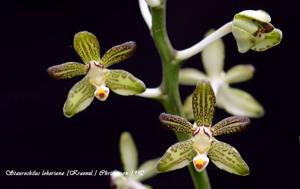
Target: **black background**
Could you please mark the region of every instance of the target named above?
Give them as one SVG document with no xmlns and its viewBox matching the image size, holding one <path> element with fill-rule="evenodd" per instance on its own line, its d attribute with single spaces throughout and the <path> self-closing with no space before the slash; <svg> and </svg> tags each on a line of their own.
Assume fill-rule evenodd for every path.
<svg viewBox="0 0 300 189">
<path fill-rule="evenodd" d="M 109 177 L 5 177 L 5 170 L 10 169 L 21 171 L 47 169 L 55 171 L 73 169 L 83 171 L 93 169 L 112 171 L 116 169 L 122 170 L 119 154 L 118 142 L 121 132 L 127 131 L 131 132 L 137 144 L 140 162 L 161 156 L 168 147 L 177 141 L 172 133 L 161 128 L 158 118 L 159 114 L 164 111 L 160 103 L 137 97 L 122 97 L 112 93 L 106 102 L 94 101 L 89 108 L 70 119 L 64 117 L 62 113 L 63 104 L 70 88 L 79 78 L 62 81 L 52 80 L 45 71 L 50 66 L 72 60 L 79 61 L 80 59 L 72 48 L 73 34 L 86 29 L 99 37 L 102 54 L 112 46 L 131 40 L 136 41 L 138 47 L 135 55 L 127 61 L 112 67 L 126 70 L 143 80 L 148 87 L 154 87 L 160 84 L 161 76 L 161 67 L 156 50 L 139 10 L 137 0 L 111 1 L 53 1 L 47 0 L 38 2 L 32 1 L 18 1 L 13 4 L 13 11 L 2 17 L 1 54 L 1 124 L 0 128 L 1 144 L 1 179 L 9 182 L 0 182 L 0 188 L 84 188 L 88 189 L 109 188 Z M 224 40 L 226 45 L 226 70 L 234 65 L 242 63 L 252 63 L 256 69 L 255 77 L 251 81 L 234 86 L 246 90 L 255 96 L 266 108 L 266 117 L 252 120 L 251 128 L 247 132 L 231 136 L 219 137 L 222 141 L 230 143 L 238 149 L 250 167 L 252 173 L 247 177 L 239 177 L 225 172 L 217 168 L 211 163 L 207 169 L 213 188 L 299 188 L 299 126 L 298 122 L 299 106 L 298 78 L 299 74 L 297 67 L 299 63 L 298 30 L 299 16 L 295 6 L 288 1 L 249 1 L 227 0 L 195 1 L 169 0 L 167 14 L 168 30 L 173 45 L 178 49 L 187 48 L 200 40 L 205 32 L 211 28 L 217 28 L 231 20 L 234 14 L 245 9 L 264 9 L 272 15 L 272 23 L 283 31 L 284 37 L 280 45 L 264 53 L 249 52 L 245 54 L 239 54 L 232 35 L 226 36 Z M 193 188 L 187 169 L 183 169 L 160 175 L 145 182 L 156 188 Z M 183 66 L 202 68 L 198 54 Z M 219 108 L 213 121 L 215 122 L 229 115 Z M 192 91 L 193 87 L 181 87 L 183 98 Z"/>
</svg>

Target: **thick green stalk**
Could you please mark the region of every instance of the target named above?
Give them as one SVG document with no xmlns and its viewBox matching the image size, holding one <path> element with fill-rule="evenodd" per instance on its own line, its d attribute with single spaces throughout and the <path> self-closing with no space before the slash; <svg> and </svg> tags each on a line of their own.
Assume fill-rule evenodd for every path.
<svg viewBox="0 0 300 189">
<path fill-rule="evenodd" d="M 166 5 L 166 0 L 161 0 L 164 2 L 158 7 L 151 8 L 152 14 L 152 26 L 151 30 L 153 39 L 158 50 L 161 58 L 163 71 L 163 79 L 161 84 L 161 88 L 164 96 L 161 101 L 165 108 L 168 113 L 183 116 L 182 105 L 180 97 L 179 88 L 178 78 L 180 66 L 182 60 L 175 59 L 175 51 L 172 46 L 170 42 L 167 34 L 165 17 Z M 189 169 L 194 185 L 195 189 L 210 189 L 210 185 L 206 170 L 199 173 L 195 171 L 193 165 L 189 165 Z M 184 140 L 190 137 L 186 135 L 181 134 L 177 134 L 178 141 Z"/>
</svg>

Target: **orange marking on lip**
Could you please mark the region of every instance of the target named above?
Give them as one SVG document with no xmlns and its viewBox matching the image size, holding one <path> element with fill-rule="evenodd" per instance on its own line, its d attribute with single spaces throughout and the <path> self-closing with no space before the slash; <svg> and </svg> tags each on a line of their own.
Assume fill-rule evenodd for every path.
<svg viewBox="0 0 300 189">
<path fill-rule="evenodd" d="M 101 89 L 99 89 L 98 94 L 98 95 L 100 98 L 104 98 L 106 95 L 105 90 Z"/>
<path fill-rule="evenodd" d="M 205 161 L 201 160 L 196 160 L 195 163 L 197 169 L 202 169 L 204 167 L 205 163 Z"/>
<path fill-rule="evenodd" d="M 105 96 L 105 93 L 99 93 L 99 97 L 102 98 L 106 97 Z"/>
</svg>

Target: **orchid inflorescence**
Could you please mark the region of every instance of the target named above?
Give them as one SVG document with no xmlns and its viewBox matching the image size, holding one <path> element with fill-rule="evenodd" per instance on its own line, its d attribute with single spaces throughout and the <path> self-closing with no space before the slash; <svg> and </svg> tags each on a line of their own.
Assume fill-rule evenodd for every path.
<svg viewBox="0 0 300 189">
<path fill-rule="evenodd" d="M 111 177 L 113 185 L 118 189 L 145 189 L 151 187 L 140 183 L 146 179 L 150 178 L 160 172 L 166 172 L 182 168 L 188 165 L 192 162 L 195 170 L 201 175 L 211 160 L 219 168 L 233 174 L 244 176 L 249 174 L 249 167 L 235 148 L 228 144 L 217 140 L 216 136 L 235 133 L 246 129 L 250 122 L 248 117 L 257 118 L 264 116 L 264 109 L 254 97 L 245 91 L 231 87 L 230 85 L 251 79 L 254 74 L 254 67 L 250 65 L 237 65 L 225 72 L 224 69 L 225 49 L 221 38 L 231 32 L 236 40 L 238 52 L 244 53 L 250 50 L 261 52 L 280 44 L 282 37 L 282 32 L 271 24 L 271 17 L 263 10 L 247 10 L 236 14 L 232 20 L 217 30 L 211 30 L 202 41 L 189 48 L 179 51 L 172 47 L 165 29 L 164 10 L 166 1 L 158 0 L 139 0 L 140 8 L 145 21 L 150 30 L 161 56 L 164 71 L 169 68 L 168 72 L 164 72 L 162 84 L 158 88 L 146 89 L 145 84 L 127 71 L 107 69 L 112 65 L 128 59 L 135 53 L 136 43 L 131 41 L 112 47 L 100 58 L 100 45 L 95 35 L 85 30 L 74 35 L 74 48 L 85 64 L 74 62 L 69 62 L 47 68 L 49 75 L 56 79 L 68 79 L 78 76 L 85 75 L 83 79 L 76 83 L 70 90 L 63 108 L 63 112 L 66 117 L 71 117 L 87 108 L 92 102 L 95 96 L 99 101 L 105 101 L 108 97 L 110 90 L 120 95 L 134 95 L 159 100 L 167 110 L 173 110 L 177 115 L 162 113 L 159 118 L 163 126 L 175 132 L 179 139 L 179 135 L 190 138 L 172 145 L 159 160 L 155 159 L 147 161 L 138 168 L 138 156 L 136 146 L 129 132 L 122 133 L 120 140 L 120 153 L 125 173 L 143 170 L 143 175 L 135 174 L 125 175 L 118 171 L 113 171 Z M 186 68 L 180 69 L 181 63 L 191 57 L 201 52 L 203 64 L 206 74 L 194 68 Z M 192 94 L 188 96 L 181 108 L 180 95 L 173 91 L 177 91 L 178 82 L 183 85 L 191 85 L 196 87 Z M 215 106 L 222 108 L 229 113 L 234 115 L 212 125 L 215 110 Z M 152 14 L 156 14 L 156 18 L 160 24 L 155 24 L 156 20 L 152 20 Z M 194 125 L 187 120 L 195 120 Z M 209 181 L 203 177 L 201 182 Z M 180 74 L 175 76 L 170 74 Z"/>
</svg>

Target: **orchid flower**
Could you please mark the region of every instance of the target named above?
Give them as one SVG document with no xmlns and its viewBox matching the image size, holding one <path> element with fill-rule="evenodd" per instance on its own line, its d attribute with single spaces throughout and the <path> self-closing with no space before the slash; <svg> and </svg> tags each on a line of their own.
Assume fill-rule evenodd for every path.
<svg viewBox="0 0 300 189">
<path fill-rule="evenodd" d="M 250 122 L 250 121 L 247 117 L 239 116 L 234 116 L 224 119 L 211 127 L 215 109 L 215 104 L 216 102 L 214 93 L 212 87 L 208 81 L 203 80 L 198 83 L 192 95 L 193 109 L 195 120 L 194 126 L 184 118 L 174 115 L 163 113 L 160 116 L 160 120 L 165 127 L 179 133 L 182 133 L 193 136 L 189 139 L 175 144 L 168 148 L 168 149 L 159 161 L 157 165 L 157 170 L 160 172 L 165 172 L 182 168 L 186 166 L 191 162 L 193 162 L 194 168 L 199 172 L 203 171 L 211 160 L 217 167 L 231 173 L 242 176 L 245 176 L 249 174 L 249 168 L 236 149 L 228 144 L 217 140 L 215 137 L 224 134 L 231 134 L 245 129 Z"/>
<path fill-rule="evenodd" d="M 141 184 L 141 182 L 152 177 L 156 175 L 157 173 L 155 166 L 157 163 L 158 159 L 149 160 L 145 162 L 138 168 L 138 155 L 135 143 L 131 136 L 129 132 L 122 132 L 120 139 L 120 151 L 124 169 L 125 172 L 115 171 L 114 170 L 111 176 L 112 184 L 117 189 L 148 189 L 152 188 L 148 185 Z"/>
<path fill-rule="evenodd" d="M 63 112 L 66 117 L 70 117 L 87 108 L 92 102 L 95 96 L 99 101 L 105 101 L 109 95 L 109 91 L 111 90 L 120 95 L 133 95 L 141 93 L 145 91 L 145 86 L 143 82 L 124 70 L 111 70 L 107 67 L 127 59 L 133 55 L 136 47 L 135 42 L 130 41 L 113 47 L 104 54 L 102 58 L 100 56 L 100 46 L 96 37 L 91 32 L 83 31 L 74 35 L 74 48 L 85 64 L 74 62 L 69 62 L 47 68 L 49 75 L 56 79 L 68 79 L 76 76 L 85 75 L 85 77 L 74 85 L 69 92 L 67 99 L 64 105 Z"/>
<path fill-rule="evenodd" d="M 256 118 L 264 116 L 264 109 L 260 103 L 253 97 L 245 91 L 231 87 L 230 84 L 240 83 L 248 80 L 252 78 L 254 74 L 254 68 L 251 64 L 241 65 L 237 65 L 228 70 L 227 72 L 223 71 L 224 65 L 225 54 L 225 50 L 224 45 L 221 39 L 219 39 L 205 48 L 202 52 L 202 59 L 203 65 L 207 75 L 200 71 L 196 69 L 192 68 L 184 68 L 180 70 L 179 77 L 179 82 L 183 85 L 195 85 L 199 80 L 204 79 L 209 80 L 215 93 L 217 97 L 217 106 L 226 110 L 229 114 L 251 117 Z M 193 119 L 192 104 L 192 94 L 185 99 L 184 105 L 184 111 L 187 118 L 191 120 Z"/>
<path fill-rule="evenodd" d="M 282 32 L 271 24 L 271 18 L 269 14 L 262 10 L 245 10 L 235 15 L 232 24 L 232 33 L 236 40 L 239 52 L 244 53 L 251 49 L 255 51 L 264 51 L 272 47 L 277 45 L 281 42 L 282 38 Z"/>
</svg>

